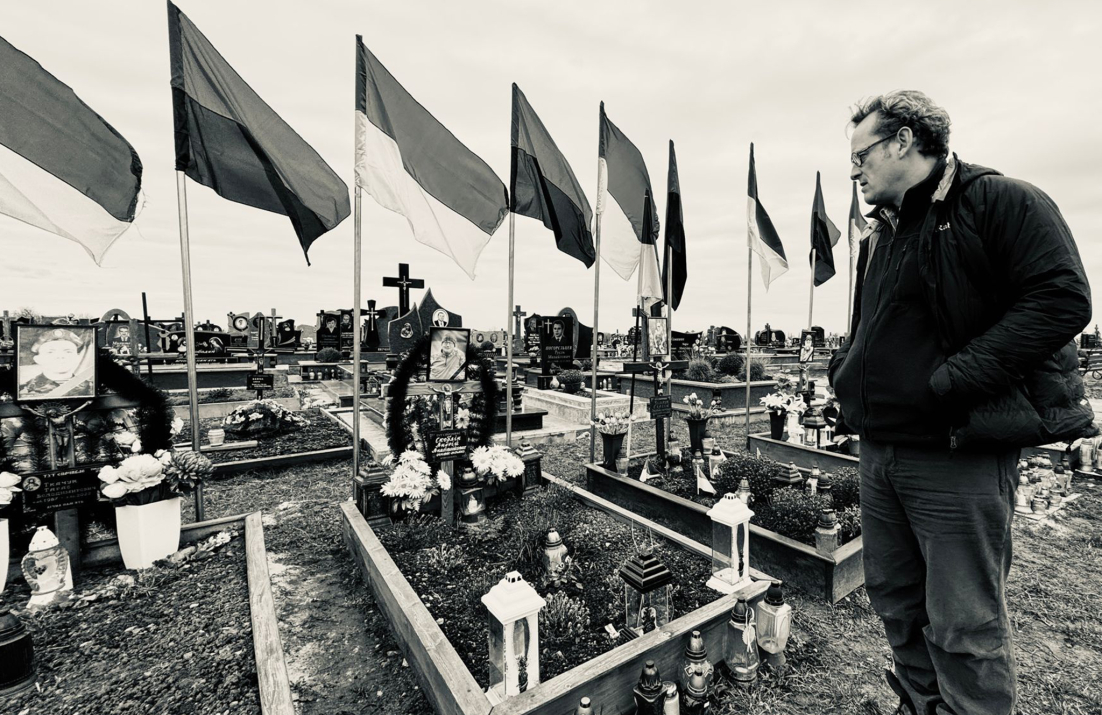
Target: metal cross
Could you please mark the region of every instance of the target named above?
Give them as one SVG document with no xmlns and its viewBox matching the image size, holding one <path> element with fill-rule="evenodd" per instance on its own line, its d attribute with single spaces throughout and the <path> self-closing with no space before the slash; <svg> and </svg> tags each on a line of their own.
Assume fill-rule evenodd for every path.
<svg viewBox="0 0 1102 715">
<path fill-rule="evenodd" d="M 410 288 L 424 288 L 424 279 L 410 278 L 409 273 L 409 265 L 405 263 L 399 263 L 398 277 L 383 277 L 383 287 L 395 287 L 399 288 L 400 297 L 399 302 L 399 314 L 403 316 L 409 312 L 410 306 L 409 294 Z"/>
<path fill-rule="evenodd" d="M 368 331 L 373 332 L 377 330 L 375 323 L 376 319 L 382 314 L 375 308 L 376 301 L 372 299 L 367 301 L 368 306 L 367 310 L 361 310 L 361 315 L 364 315 L 368 317 Z"/>
</svg>

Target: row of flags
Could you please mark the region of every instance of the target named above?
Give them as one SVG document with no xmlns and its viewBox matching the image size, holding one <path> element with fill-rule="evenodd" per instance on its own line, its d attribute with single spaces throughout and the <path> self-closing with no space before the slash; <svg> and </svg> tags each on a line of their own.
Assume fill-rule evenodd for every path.
<svg viewBox="0 0 1102 715">
<path fill-rule="evenodd" d="M 641 153 L 600 107 L 597 210 L 592 210 L 571 167 L 518 85 L 512 86 L 511 165 L 508 190 L 490 167 L 452 134 L 402 87 L 356 36 L 355 182 L 381 205 L 406 217 L 416 240 L 451 257 L 472 279 L 482 250 L 509 212 L 541 220 L 553 233 L 559 250 L 591 267 L 596 259 L 593 232 L 602 217 L 601 256 L 624 281 L 637 272 L 639 297 L 664 299 L 671 283 L 670 305 L 678 308 L 688 279 L 685 231 L 674 143 L 669 144 L 665 231 L 668 261 L 658 261 L 659 218 L 650 178 Z M 169 1 L 168 11 L 176 168 L 226 199 L 289 217 L 306 258 L 312 243 L 351 214 L 347 186 L 325 161 L 244 81 L 191 21 Z M 98 264 L 109 247 L 132 223 L 142 208 L 142 163 L 131 145 L 65 85 L 0 37 L 0 212 L 81 244 Z M 759 257 L 765 286 L 789 268 L 781 241 L 758 197 L 754 152 L 751 144 L 747 209 L 749 246 Z M 817 173 L 811 235 L 816 287 L 835 274 L 832 250 L 841 233 L 827 217 Z M 857 209 L 855 186 L 849 226 L 851 249 L 865 222 Z"/>
</svg>

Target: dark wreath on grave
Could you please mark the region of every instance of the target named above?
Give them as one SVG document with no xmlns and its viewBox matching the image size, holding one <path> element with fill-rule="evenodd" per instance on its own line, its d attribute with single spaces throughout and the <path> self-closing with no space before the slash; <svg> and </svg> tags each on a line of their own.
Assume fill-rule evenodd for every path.
<svg viewBox="0 0 1102 715">
<path fill-rule="evenodd" d="M 129 369 L 119 364 L 102 348 L 97 355 L 98 394 L 112 393 L 137 406 L 120 409 L 133 411 L 134 427 L 143 446 L 143 452 L 151 453 L 171 447 L 174 412 L 165 393 L 135 376 Z M 49 421 L 67 414 L 77 405 L 59 401 L 43 403 L 35 407 L 36 414 L 19 418 L 0 419 L 0 470 L 24 473 L 49 470 Z M 129 428 L 116 419 L 119 409 L 79 411 L 75 416 L 73 434 L 78 464 L 118 460 L 124 456 L 111 438 L 113 434 Z M 0 368 L 0 401 L 8 402 L 17 391 L 15 368 Z"/>
<path fill-rule="evenodd" d="M 396 457 L 405 451 L 414 448 L 415 442 L 413 431 L 414 424 L 418 425 L 418 431 L 423 437 L 426 429 L 437 428 L 436 414 L 428 407 L 428 400 L 418 400 L 413 406 L 407 405 L 408 386 L 424 369 L 429 357 L 430 336 L 422 337 L 404 359 L 400 362 L 388 387 L 387 426 L 387 438 L 390 451 Z M 478 379 L 482 390 L 480 394 L 474 394 L 468 407 L 470 415 L 467 429 L 467 439 L 470 449 L 490 445 L 494 433 L 499 395 L 493 358 L 477 346 L 469 344 L 466 351 L 468 379 Z"/>
</svg>

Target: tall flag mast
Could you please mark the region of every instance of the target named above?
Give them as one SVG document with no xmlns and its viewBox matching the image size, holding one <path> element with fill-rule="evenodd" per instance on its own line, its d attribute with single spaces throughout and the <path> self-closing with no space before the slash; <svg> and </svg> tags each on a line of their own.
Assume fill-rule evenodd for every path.
<svg viewBox="0 0 1102 715">
<path fill-rule="evenodd" d="M 859 244 L 861 236 L 867 226 L 865 218 L 860 212 L 857 194 L 857 183 L 852 181 L 852 194 L 848 228 L 848 241 L 850 254 L 849 259 L 849 280 L 848 305 L 846 317 L 846 329 L 845 333 L 848 340 L 851 327 L 853 312 L 854 287 L 856 264 L 859 254 Z"/>
</svg>

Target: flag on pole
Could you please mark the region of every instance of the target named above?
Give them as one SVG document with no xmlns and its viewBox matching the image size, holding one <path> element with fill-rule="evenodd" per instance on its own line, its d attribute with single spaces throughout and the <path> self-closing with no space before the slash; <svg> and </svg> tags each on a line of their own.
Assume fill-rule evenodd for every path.
<svg viewBox="0 0 1102 715">
<path fill-rule="evenodd" d="M 620 211 L 612 211 L 603 225 L 602 257 L 623 280 L 629 280 L 638 265 L 640 269 L 638 292 L 640 296 L 661 298 L 664 294 L 658 269 L 657 246 L 659 223 L 648 172 L 640 152 L 632 143 L 606 116 L 603 101 L 600 106 L 599 172 L 598 185 L 598 213 L 602 213 L 606 191 Z"/>
<path fill-rule="evenodd" d="M 417 241 L 450 256 L 473 281 L 480 254 L 509 211 L 505 186 L 488 165 L 464 145 L 407 92 L 357 37 L 356 142 L 356 179 L 358 185 L 384 207 L 406 217 Z"/>
<path fill-rule="evenodd" d="M 696 476 L 696 487 L 698 495 L 702 491 L 703 491 L 713 495 L 717 494 L 716 490 L 701 468 L 700 464 L 694 464 Z"/>
<path fill-rule="evenodd" d="M 848 239 L 850 254 L 850 261 L 855 264 L 859 253 L 858 248 L 859 240 L 867 225 L 867 221 L 860 211 L 857 193 L 857 183 L 852 181 L 852 194 L 849 218 L 848 235 Z"/>
<path fill-rule="evenodd" d="M 510 189 L 511 209 L 514 213 L 541 220 L 545 226 L 553 231 L 559 250 L 582 261 L 588 269 L 596 261 L 591 230 L 592 214 L 590 206 L 569 164 L 515 82 L 512 86 L 511 159 Z"/>
<path fill-rule="evenodd" d="M 234 70 L 184 13 L 169 1 L 168 8 L 171 73 L 176 145 L 176 169 L 229 200 L 289 217 L 309 265 L 308 250 L 314 240 L 337 225 L 351 213 L 347 186 L 320 156 Z"/>
<path fill-rule="evenodd" d="M 819 286 L 835 275 L 833 248 L 837 243 L 840 237 L 840 232 L 826 215 L 825 207 L 821 189 L 819 171 L 816 175 L 816 188 L 813 206 L 811 224 L 811 244 L 810 261 L 815 274 L 814 285 Z"/>
<path fill-rule="evenodd" d="M 131 226 L 142 206 L 142 164 L 133 147 L 70 89 L 31 58 L 0 37 L 0 213 L 80 244 L 98 265 L 116 239 Z"/>
<path fill-rule="evenodd" d="M 773 279 L 788 271 L 788 265 L 781 241 L 764 207 L 758 197 L 754 147 L 751 142 L 750 149 L 748 187 L 747 220 L 749 246 L 759 257 L 762 279 L 767 290 Z"/>
<path fill-rule="evenodd" d="M 687 280 L 687 258 L 681 199 L 674 145 L 672 139 L 669 144 L 669 160 L 667 197 L 665 227 L 665 241 L 670 250 L 668 265 L 663 266 L 662 285 L 668 285 L 668 271 L 672 269 L 672 294 L 670 298 L 670 305 L 675 311 L 679 306 Z"/>
</svg>

